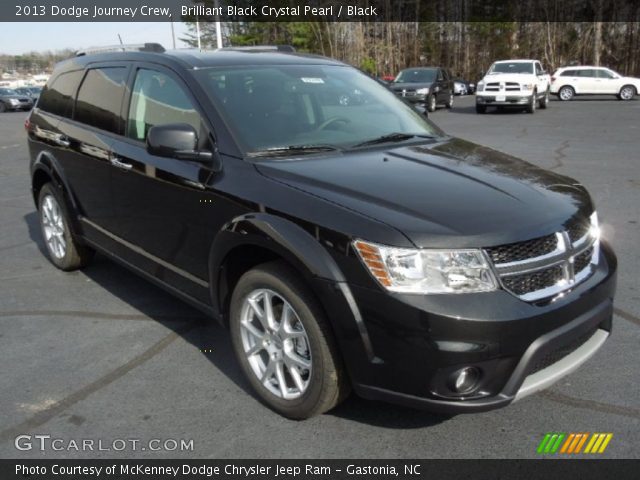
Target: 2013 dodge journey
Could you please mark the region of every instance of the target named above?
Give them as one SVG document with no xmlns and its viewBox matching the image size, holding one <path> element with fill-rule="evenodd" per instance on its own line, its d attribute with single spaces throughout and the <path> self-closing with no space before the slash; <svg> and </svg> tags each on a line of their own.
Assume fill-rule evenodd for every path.
<svg viewBox="0 0 640 480">
<path fill-rule="evenodd" d="M 64 271 L 85 267 L 96 251 L 105 254 L 228 326 L 234 350 L 249 383 L 264 403 L 287 417 L 306 418 L 332 409 L 353 389 L 360 396 L 445 412 L 474 412 L 500 407 L 545 388 L 580 365 L 598 350 L 610 333 L 617 258 L 600 235 L 597 213 L 585 188 L 574 180 L 482 146 L 447 135 L 387 89 L 354 68 L 334 60 L 277 49 L 222 49 L 214 52 L 170 51 L 148 44 L 136 49 L 82 54 L 58 65 L 25 125 L 29 139 L 33 195 L 51 263 Z"/>
</svg>

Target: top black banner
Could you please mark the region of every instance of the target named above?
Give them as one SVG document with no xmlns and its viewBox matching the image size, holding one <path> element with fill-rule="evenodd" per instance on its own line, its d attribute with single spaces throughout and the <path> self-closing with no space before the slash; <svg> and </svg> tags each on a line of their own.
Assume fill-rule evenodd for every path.
<svg viewBox="0 0 640 480">
<path fill-rule="evenodd" d="M 0 3 L 0 20 L 4 22 L 98 22 L 192 21 L 255 22 L 292 22 L 296 21 L 329 22 L 339 21 L 398 22 L 504 22 L 510 21 L 531 22 L 640 22 L 640 3 L 636 0 L 408 0 L 353 0 L 349 1 L 321 0 L 99 0 L 17 0 L 13 2 L 5 0 Z"/>
</svg>

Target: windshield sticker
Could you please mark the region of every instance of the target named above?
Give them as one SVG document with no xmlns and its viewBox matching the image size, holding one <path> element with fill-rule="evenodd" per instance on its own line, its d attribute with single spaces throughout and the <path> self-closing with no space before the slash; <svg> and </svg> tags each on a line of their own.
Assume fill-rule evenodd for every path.
<svg viewBox="0 0 640 480">
<path fill-rule="evenodd" d="M 324 80 L 322 78 L 316 77 L 301 77 L 301 81 L 305 83 L 322 84 L 324 83 Z"/>
</svg>

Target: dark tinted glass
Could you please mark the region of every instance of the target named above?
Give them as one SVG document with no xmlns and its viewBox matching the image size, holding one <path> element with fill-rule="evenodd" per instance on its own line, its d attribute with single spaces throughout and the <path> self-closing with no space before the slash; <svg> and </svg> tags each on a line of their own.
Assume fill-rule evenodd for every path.
<svg viewBox="0 0 640 480">
<path fill-rule="evenodd" d="M 199 132 L 201 122 L 199 113 L 195 109 L 186 93 L 171 77 L 160 72 L 142 69 L 137 74 L 133 89 L 127 126 L 127 136 L 134 139 L 144 141 L 150 128 L 157 125 L 177 123 L 186 123 L 192 126 Z"/>
<path fill-rule="evenodd" d="M 581 77 L 595 78 L 596 77 L 596 73 L 595 70 L 587 69 L 583 70 L 579 70 L 577 71 L 577 75 Z"/>
<path fill-rule="evenodd" d="M 75 120 L 100 129 L 119 134 L 120 111 L 126 78 L 127 69 L 123 67 L 110 67 L 89 70 L 79 90 L 74 117 Z"/>
<path fill-rule="evenodd" d="M 608 71 L 601 69 L 600 69 L 596 71 L 597 73 L 598 78 L 603 78 L 610 79 L 614 78 L 614 75 Z"/>
<path fill-rule="evenodd" d="M 576 76 L 576 71 L 574 70 L 567 70 L 563 72 L 562 72 L 561 76 Z"/>
<path fill-rule="evenodd" d="M 51 85 L 47 85 L 42 91 L 41 95 L 38 102 L 38 108 L 47 112 L 69 118 L 71 116 L 74 96 L 84 72 L 81 70 L 72 72 L 63 73 L 54 80 Z"/>
</svg>

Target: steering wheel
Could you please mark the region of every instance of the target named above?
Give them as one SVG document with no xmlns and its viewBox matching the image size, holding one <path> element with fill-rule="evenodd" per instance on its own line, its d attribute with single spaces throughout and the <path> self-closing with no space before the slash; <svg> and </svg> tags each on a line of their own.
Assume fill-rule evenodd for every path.
<svg viewBox="0 0 640 480">
<path fill-rule="evenodd" d="M 323 130 L 327 128 L 330 125 L 337 122 L 350 123 L 350 121 L 348 118 L 340 116 L 334 116 L 336 117 L 331 117 L 326 120 L 316 127 L 316 131 Z"/>
</svg>

